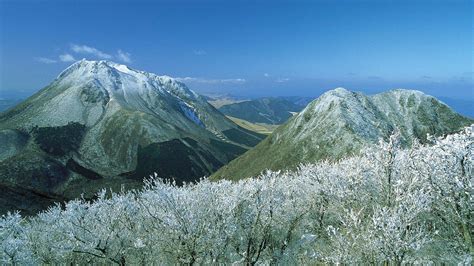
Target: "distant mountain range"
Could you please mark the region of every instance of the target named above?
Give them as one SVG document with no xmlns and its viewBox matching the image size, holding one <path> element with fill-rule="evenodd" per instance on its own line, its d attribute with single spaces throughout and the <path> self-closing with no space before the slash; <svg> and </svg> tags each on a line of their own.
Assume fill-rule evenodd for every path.
<svg viewBox="0 0 474 266">
<path fill-rule="evenodd" d="M 316 98 L 311 97 L 293 96 L 266 97 L 249 100 L 243 100 L 243 98 L 237 98 L 231 95 L 227 95 L 220 98 L 214 98 L 210 103 L 218 103 L 215 107 L 225 114 L 229 116 L 241 119 L 253 123 L 275 124 L 274 125 L 285 123 L 287 119 L 292 116 L 287 114 L 301 111 L 308 104 Z M 448 105 L 457 112 L 467 117 L 474 118 L 474 100 L 466 99 L 457 99 L 446 97 L 439 97 L 440 100 Z"/>
<path fill-rule="evenodd" d="M 17 104 L 21 102 L 21 100 L 17 99 L 0 99 L 0 112 L 6 111 L 7 109 L 11 108 Z"/>
<path fill-rule="evenodd" d="M 293 103 L 302 108 L 300 109 L 302 109 L 307 106 L 310 102 L 314 100 L 317 97 L 299 96 L 280 96 L 276 98 L 279 98 L 284 99 Z"/>
<path fill-rule="evenodd" d="M 207 101 L 217 109 L 225 105 L 247 101 L 249 100 L 249 99 L 242 97 L 235 96 L 231 94 L 225 94 L 221 95 L 215 94 L 207 94 L 203 95 Z"/>
<path fill-rule="evenodd" d="M 301 163 L 310 163 L 325 159 L 334 160 L 356 153 L 365 146 L 375 143 L 380 139 L 387 139 L 396 130 L 400 131 L 402 143 L 409 146 L 415 138 L 424 142 L 428 133 L 434 135 L 440 135 L 454 132 L 474 122 L 473 120 L 456 113 L 446 105 L 435 98 L 418 91 L 402 90 L 395 90 L 370 96 L 339 88 L 327 92 L 309 104 L 305 109 L 278 128 L 269 136 L 255 147 L 223 167 L 211 176 L 212 180 L 224 178 L 235 180 L 255 176 L 267 169 L 276 170 L 294 169 Z"/>
<path fill-rule="evenodd" d="M 170 78 L 132 69 L 127 66 L 105 61 L 90 61 L 82 60 L 72 65 L 61 73 L 52 83 L 20 104 L 0 115 L 0 187 L 2 191 L 0 198 L 0 212 L 16 209 L 29 213 L 43 209 L 53 202 L 83 196 L 90 197 L 102 187 L 110 187 L 117 191 L 123 186 L 130 188 L 141 187 L 143 178 L 155 172 L 162 178 L 174 178 L 178 183 L 194 181 L 203 176 L 208 175 L 261 141 L 264 136 L 240 127 L 227 118 L 208 103 L 205 98 L 188 89 L 184 84 Z"/>
<path fill-rule="evenodd" d="M 447 97 L 438 97 L 438 99 L 449 105 L 452 109 L 461 114 L 469 117 L 474 118 L 474 100 L 469 98 L 463 99 L 459 99 Z M 223 106 L 226 105 L 248 101 L 257 100 L 248 98 L 235 96 L 231 94 L 219 95 L 211 94 L 202 96 L 213 106 L 218 109 Z M 275 97 L 262 97 L 265 98 L 278 98 L 287 100 L 301 107 L 300 109 L 304 108 L 308 104 L 315 99 L 315 97 L 297 96 L 279 96 Z M 5 111 L 9 108 L 11 108 L 22 101 L 22 97 L 17 96 L 15 97 L 10 95 L 10 98 L 0 98 L 0 112 Z M 26 93 L 22 93 L 23 96 Z"/>
<path fill-rule="evenodd" d="M 268 97 L 224 105 L 217 110 L 221 111 L 223 114 L 245 120 L 254 123 L 262 123 L 276 125 L 284 123 L 292 116 L 294 112 L 298 112 L 305 107 L 295 103 L 287 99 L 278 97 Z"/>
<path fill-rule="evenodd" d="M 272 133 L 279 125 L 275 125 L 263 123 L 253 123 L 246 120 L 230 116 L 225 116 L 227 117 L 235 123 L 240 126 L 246 129 L 262 134 L 268 135 Z"/>
</svg>

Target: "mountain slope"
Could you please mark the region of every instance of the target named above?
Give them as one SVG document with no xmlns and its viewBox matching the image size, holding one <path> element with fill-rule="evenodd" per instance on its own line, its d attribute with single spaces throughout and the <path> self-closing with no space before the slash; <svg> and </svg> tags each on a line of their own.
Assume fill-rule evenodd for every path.
<svg viewBox="0 0 474 266">
<path fill-rule="evenodd" d="M 280 125 L 273 125 L 262 123 L 252 123 L 248 121 L 230 116 L 226 116 L 228 118 L 238 125 L 244 128 L 257 133 L 268 135 Z"/>
<path fill-rule="evenodd" d="M 301 111 L 302 107 L 286 99 L 278 97 L 273 98 L 264 98 L 225 105 L 219 108 L 219 110 L 226 115 L 245 120 L 253 123 L 282 124 L 292 116 L 292 112 L 296 112 Z"/>
<path fill-rule="evenodd" d="M 248 99 L 241 97 L 236 96 L 229 94 L 220 95 L 216 94 L 205 94 L 203 95 L 209 103 L 213 106 L 218 109 L 221 107 L 225 105 L 247 101 L 248 101 Z"/>
<path fill-rule="evenodd" d="M 60 74 L 55 81 L 22 103 L 0 115 L 0 145 L 8 148 L 0 150 L 0 186 L 8 188 L 12 195 L 0 200 L 8 203 L 26 201 L 33 195 L 42 197 L 47 202 L 84 195 L 89 198 L 101 187 L 112 187 L 118 190 L 124 184 L 129 187 L 141 186 L 143 178 L 154 172 L 165 178 L 175 178 L 178 183 L 193 181 L 214 171 L 259 142 L 263 136 L 239 127 L 215 109 L 203 98 L 172 78 L 135 70 L 112 62 L 82 60 L 72 65 Z M 42 203 L 37 206 L 23 209 L 27 211 L 44 208 L 47 204 Z"/>
<path fill-rule="evenodd" d="M 315 99 L 315 97 L 303 96 L 282 96 L 278 97 L 278 98 L 286 100 L 291 102 L 299 106 L 300 110 L 304 109 L 309 103 Z"/>
<path fill-rule="evenodd" d="M 255 147 L 223 167 L 210 177 L 214 179 L 226 178 L 235 180 L 257 175 L 266 169 L 276 170 L 295 169 L 300 163 L 317 161 L 323 159 L 336 160 L 352 153 L 356 153 L 363 147 L 368 144 L 377 142 L 381 138 L 387 139 L 396 128 L 400 131 L 403 144 L 408 145 L 416 138 L 426 142 L 426 134 L 439 135 L 450 133 L 474 122 L 454 112 L 447 106 L 433 97 L 424 94 L 418 91 L 400 90 L 395 90 L 371 96 L 366 96 L 360 93 L 350 92 L 340 87 L 324 94 L 312 102 L 302 111 L 276 130 L 268 137 Z"/>
</svg>

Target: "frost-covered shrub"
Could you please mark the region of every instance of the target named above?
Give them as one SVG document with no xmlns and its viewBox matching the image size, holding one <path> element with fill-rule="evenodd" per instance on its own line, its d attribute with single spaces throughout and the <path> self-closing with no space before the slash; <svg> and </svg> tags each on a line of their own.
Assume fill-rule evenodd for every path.
<svg viewBox="0 0 474 266">
<path fill-rule="evenodd" d="M 107 197 L 101 192 L 96 201 L 73 200 L 64 207 L 56 206 L 31 218 L 23 218 L 17 213 L 5 215 L 0 220 L 0 256 L 2 264 L 220 264 L 313 264 L 317 263 L 378 264 L 428 263 L 433 262 L 471 264 L 474 250 L 472 242 L 473 232 L 474 133 L 471 127 L 458 134 L 436 139 L 430 137 L 430 145 L 413 144 L 411 149 L 401 149 L 395 133 L 389 142 L 365 149 L 360 156 L 344 159 L 336 163 L 325 162 L 302 166 L 296 172 L 267 172 L 256 178 L 243 180 L 235 183 L 226 180 L 215 182 L 204 179 L 200 183 L 177 186 L 155 177 L 147 182 L 142 190 L 123 192 Z"/>
</svg>

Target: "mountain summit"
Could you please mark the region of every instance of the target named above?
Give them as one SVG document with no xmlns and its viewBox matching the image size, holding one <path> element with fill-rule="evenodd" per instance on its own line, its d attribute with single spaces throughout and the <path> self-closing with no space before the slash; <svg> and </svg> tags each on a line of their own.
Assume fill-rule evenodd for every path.
<svg viewBox="0 0 474 266">
<path fill-rule="evenodd" d="M 111 187 L 118 190 L 123 184 L 133 187 L 141 186 L 143 178 L 155 172 L 162 178 L 174 178 L 178 183 L 193 181 L 216 170 L 260 141 L 262 136 L 239 127 L 207 103 L 205 99 L 171 77 L 158 75 L 132 69 L 124 65 L 106 61 L 89 61 L 83 60 L 75 63 L 62 72 L 52 83 L 19 105 L 0 115 L 0 186 L 5 192 L 0 198 L 0 206 L 32 211 L 43 208 L 53 200 L 74 198 L 83 194 L 87 197 L 92 195 L 101 187 Z M 26 202 L 38 201 L 37 206 L 25 206 Z"/>
<path fill-rule="evenodd" d="M 279 170 L 294 169 L 301 163 L 315 162 L 322 159 L 336 160 L 357 152 L 366 145 L 376 143 L 380 138 L 386 139 L 397 129 L 400 133 L 403 145 L 410 145 L 415 138 L 422 142 L 426 141 L 427 134 L 440 135 L 456 131 L 474 122 L 470 119 L 457 114 L 446 105 L 435 98 L 418 91 L 398 89 L 370 96 L 340 88 L 336 88 L 325 93 L 311 103 L 297 115 L 292 118 L 255 147 L 223 167 L 213 174 L 212 178 L 218 179 L 222 178 L 239 179 L 257 175 L 266 169 Z"/>
</svg>

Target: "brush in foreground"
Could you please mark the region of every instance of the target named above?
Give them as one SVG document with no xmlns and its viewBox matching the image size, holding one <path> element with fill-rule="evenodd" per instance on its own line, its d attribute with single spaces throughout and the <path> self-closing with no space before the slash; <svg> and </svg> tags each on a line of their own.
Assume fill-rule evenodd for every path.
<svg viewBox="0 0 474 266">
<path fill-rule="evenodd" d="M 295 172 L 269 172 L 257 178 L 243 180 L 235 183 L 228 181 L 211 182 L 205 179 L 196 184 L 189 184 L 179 187 L 156 178 L 148 182 L 143 190 L 120 193 L 107 197 L 103 191 L 95 202 L 77 200 L 67 203 L 64 209 L 57 206 L 30 218 L 23 218 L 17 213 L 6 215 L 0 219 L 0 255 L 2 263 L 13 264 L 101 263 L 132 264 L 206 264 L 210 263 L 269 264 L 290 264 L 337 263 L 351 264 L 382 263 L 454 263 L 471 264 L 474 253 L 472 241 L 473 223 L 474 135 L 472 126 L 459 133 L 436 139 L 430 138 L 430 145 L 415 144 L 409 149 L 401 149 L 396 133 L 389 141 L 364 150 L 360 156 L 344 159 L 336 163 L 325 162 L 302 166 Z"/>
</svg>

